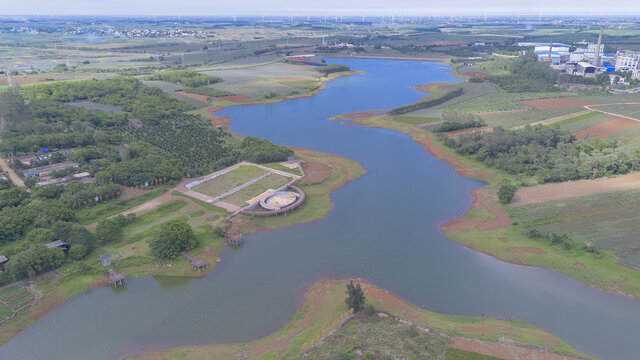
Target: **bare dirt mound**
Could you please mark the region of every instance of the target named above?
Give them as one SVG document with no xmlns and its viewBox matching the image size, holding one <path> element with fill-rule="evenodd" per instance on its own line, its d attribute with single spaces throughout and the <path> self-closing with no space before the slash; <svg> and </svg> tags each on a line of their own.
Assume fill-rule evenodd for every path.
<svg viewBox="0 0 640 360">
<path fill-rule="evenodd" d="M 522 101 L 517 102 L 532 107 L 539 110 L 558 109 L 581 107 L 587 105 L 594 105 L 595 103 L 573 98 L 549 98 L 545 99 L 541 99 Z"/>
<path fill-rule="evenodd" d="M 526 187 L 518 189 L 511 204 L 513 206 L 520 206 L 550 201 L 597 194 L 618 191 L 640 189 L 640 172 L 610 178 L 606 178 L 591 180 L 582 180 L 559 183 L 547 184 L 539 185 L 531 187 Z"/>
<path fill-rule="evenodd" d="M 591 127 L 586 128 L 572 134 L 577 138 L 581 139 L 597 137 L 603 139 L 611 136 L 636 126 L 640 125 L 640 121 L 636 121 L 626 118 L 619 117 Z"/>
<path fill-rule="evenodd" d="M 453 348 L 478 353 L 503 359 L 516 360 L 526 359 L 545 360 L 575 360 L 576 358 L 569 356 L 552 353 L 547 351 L 523 347 L 510 344 L 491 342 L 487 342 L 468 338 L 454 337 L 452 342 L 449 346 Z"/>
<path fill-rule="evenodd" d="M 212 116 L 210 117 L 211 123 L 213 128 L 217 128 L 219 126 L 224 130 L 228 130 L 231 124 L 229 120 L 232 117 L 228 116 Z"/>
<path fill-rule="evenodd" d="M 513 253 L 525 252 L 542 255 L 546 255 L 547 253 L 543 249 L 532 247 L 512 247 L 507 249 L 508 252 Z"/>
<path fill-rule="evenodd" d="M 493 219 L 489 219 L 481 221 L 475 221 L 468 217 L 461 217 L 442 224 L 440 227 L 443 232 L 450 231 L 465 231 L 470 228 L 475 227 L 480 230 L 493 230 L 505 228 L 510 225 L 511 220 L 508 214 L 503 210 L 499 204 L 495 204 L 497 197 L 493 190 L 485 188 L 479 188 L 471 191 L 473 198 L 472 203 L 469 208 L 469 210 L 482 208 L 492 213 L 496 217 Z"/>
<path fill-rule="evenodd" d="M 303 169 L 306 175 L 301 181 L 302 184 L 310 184 L 319 183 L 330 177 L 331 173 L 330 167 L 326 164 L 311 162 L 302 164 Z"/>
</svg>

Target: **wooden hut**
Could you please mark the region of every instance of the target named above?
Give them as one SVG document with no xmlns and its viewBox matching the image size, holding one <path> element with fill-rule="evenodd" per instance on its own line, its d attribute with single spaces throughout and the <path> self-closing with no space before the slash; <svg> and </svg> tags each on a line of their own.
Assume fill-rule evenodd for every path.
<svg viewBox="0 0 640 360">
<path fill-rule="evenodd" d="M 7 262 L 8 262 L 8 258 L 4 255 L 0 255 L 0 270 L 4 270 L 4 267 Z"/>
<path fill-rule="evenodd" d="M 46 247 L 49 248 L 57 248 L 61 250 L 62 250 L 66 255 L 70 247 L 67 243 L 61 240 L 57 240 L 46 244 Z"/>
<path fill-rule="evenodd" d="M 119 272 L 114 269 L 110 269 L 108 270 L 109 276 L 109 280 L 111 284 L 115 287 L 120 286 L 126 286 L 127 284 L 127 279 L 125 275 L 121 272 Z"/>
<path fill-rule="evenodd" d="M 194 268 L 195 269 L 199 271 L 203 269 L 206 269 L 208 265 L 207 261 L 203 259 L 197 258 L 193 256 L 187 252 L 182 252 L 183 257 L 184 257 L 191 262 L 191 263 Z"/>
</svg>

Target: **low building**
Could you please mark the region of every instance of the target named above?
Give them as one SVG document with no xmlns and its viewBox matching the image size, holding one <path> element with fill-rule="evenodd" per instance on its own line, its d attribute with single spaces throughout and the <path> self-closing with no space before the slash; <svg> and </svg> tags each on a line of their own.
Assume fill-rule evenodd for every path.
<svg viewBox="0 0 640 360">
<path fill-rule="evenodd" d="M 0 270 L 4 270 L 4 267 L 5 265 L 9 260 L 6 256 L 2 255 L 0 255 Z"/>
<path fill-rule="evenodd" d="M 39 160 L 35 155 L 29 155 L 25 156 L 17 157 L 16 159 L 21 165 L 26 166 L 30 166 Z"/>
<path fill-rule="evenodd" d="M 80 181 L 84 183 L 88 183 L 94 181 L 94 178 L 90 177 L 90 173 L 86 172 L 80 172 L 82 173 L 72 174 L 59 178 L 54 178 L 49 180 L 43 181 L 36 183 L 36 185 L 41 187 L 49 185 L 62 185 L 66 184 L 71 181 Z"/>
<path fill-rule="evenodd" d="M 78 168 L 79 165 L 75 162 L 71 161 L 66 161 L 64 162 L 42 166 L 30 169 L 24 170 L 24 176 L 28 178 L 31 177 L 38 177 L 45 176 L 49 174 L 54 171 L 64 170 L 71 167 Z"/>
<path fill-rule="evenodd" d="M 61 240 L 57 240 L 46 244 L 46 247 L 49 248 L 57 248 L 61 250 L 66 253 L 69 250 L 70 246 L 65 242 Z"/>
<path fill-rule="evenodd" d="M 589 63 L 585 62 L 578 62 L 576 65 L 575 73 L 584 76 L 594 75 L 595 77 L 596 71 L 596 67 Z"/>
</svg>

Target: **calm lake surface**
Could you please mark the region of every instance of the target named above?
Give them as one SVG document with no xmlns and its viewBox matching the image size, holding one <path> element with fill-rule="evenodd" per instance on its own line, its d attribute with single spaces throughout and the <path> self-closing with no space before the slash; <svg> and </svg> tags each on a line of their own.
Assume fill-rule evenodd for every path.
<svg viewBox="0 0 640 360">
<path fill-rule="evenodd" d="M 333 192 L 335 208 L 326 220 L 248 236 L 242 249 L 227 249 L 221 257 L 225 260 L 205 278 L 189 280 L 146 277 L 129 281 L 128 289 L 117 292 L 110 288 L 97 289 L 68 301 L 0 348 L 0 359 L 113 359 L 136 353 L 182 345 L 246 341 L 260 337 L 280 328 L 294 312 L 306 288 L 317 279 L 362 277 L 426 309 L 448 313 L 518 318 L 545 328 L 584 352 L 602 359 L 638 359 L 640 351 L 640 301 L 595 290 L 564 276 L 547 270 L 508 264 L 458 245 L 438 232 L 438 224 L 463 214 L 471 200 L 469 190 L 482 186 L 481 182 L 458 176 L 450 166 L 434 158 L 407 136 L 394 131 L 350 126 L 325 120 L 335 115 L 359 111 L 388 108 L 413 102 L 423 96 L 409 85 L 453 80 L 447 67 L 438 63 L 355 59 L 328 59 L 369 73 L 331 80 L 318 96 L 274 104 L 227 108 L 220 114 L 232 116 L 232 130 L 241 134 L 265 137 L 278 143 L 343 155 L 360 161 L 369 174 Z"/>
</svg>

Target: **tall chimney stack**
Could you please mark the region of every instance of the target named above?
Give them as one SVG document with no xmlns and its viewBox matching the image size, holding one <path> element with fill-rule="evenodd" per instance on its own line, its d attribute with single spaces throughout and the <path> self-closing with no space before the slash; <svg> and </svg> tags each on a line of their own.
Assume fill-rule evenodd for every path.
<svg viewBox="0 0 640 360">
<path fill-rule="evenodd" d="M 553 39 L 551 36 L 551 40 L 548 54 L 548 60 L 551 64 L 551 55 L 553 47 Z"/>
<path fill-rule="evenodd" d="M 603 27 L 601 27 L 597 44 L 595 56 L 593 65 L 595 66 L 599 66 L 600 64 L 600 49 L 602 41 Z"/>
</svg>

